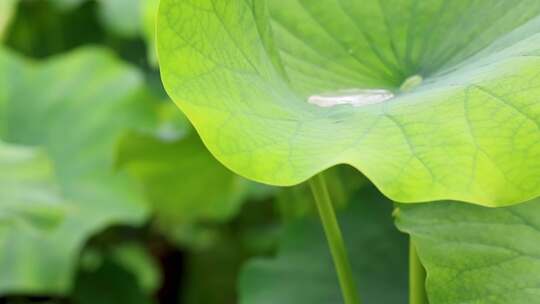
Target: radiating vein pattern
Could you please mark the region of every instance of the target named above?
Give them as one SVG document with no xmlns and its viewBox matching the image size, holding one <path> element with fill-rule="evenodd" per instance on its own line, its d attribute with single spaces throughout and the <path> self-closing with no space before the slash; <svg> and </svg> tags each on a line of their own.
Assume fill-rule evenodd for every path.
<svg viewBox="0 0 540 304">
<path fill-rule="evenodd" d="M 158 46 L 165 86 L 169 94 L 190 119 L 213 154 L 229 168 L 246 177 L 271 184 L 288 185 L 299 183 L 321 170 L 339 163 L 350 164 L 364 173 L 387 195 L 396 200 L 405 202 L 452 199 L 488 205 L 506 205 L 528 200 L 540 194 L 540 105 L 540 2 L 533 0 L 508 1 L 502 0 L 437 0 L 431 1 L 409 0 L 319 0 L 266 0 L 162 0 L 158 22 Z M 392 99 L 356 107 L 346 104 L 323 108 L 309 103 L 310 97 L 350 90 L 384 90 L 396 95 Z M 422 76 L 423 82 L 412 90 L 400 91 L 402 83 L 414 75 Z"/>
</svg>

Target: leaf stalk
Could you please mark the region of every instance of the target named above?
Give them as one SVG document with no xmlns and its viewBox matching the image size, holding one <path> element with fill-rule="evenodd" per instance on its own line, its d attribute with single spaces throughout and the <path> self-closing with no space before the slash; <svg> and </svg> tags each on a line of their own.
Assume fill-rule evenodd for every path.
<svg viewBox="0 0 540 304">
<path fill-rule="evenodd" d="M 429 304 L 425 288 L 426 272 L 418 256 L 415 244 L 411 238 L 409 241 L 409 304 Z"/>
<path fill-rule="evenodd" d="M 345 304 L 361 304 L 360 299 L 355 280 L 352 271 L 347 252 L 337 218 L 329 194 L 324 175 L 321 173 L 310 179 L 309 183 L 314 196 L 317 207 L 326 236 L 337 274 Z"/>
</svg>

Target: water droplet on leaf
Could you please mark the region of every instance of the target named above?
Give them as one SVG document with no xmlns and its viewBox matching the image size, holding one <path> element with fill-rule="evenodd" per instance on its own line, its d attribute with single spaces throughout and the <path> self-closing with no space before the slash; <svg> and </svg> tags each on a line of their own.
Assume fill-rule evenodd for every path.
<svg viewBox="0 0 540 304">
<path fill-rule="evenodd" d="M 308 98 L 308 102 L 322 107 L 332 107 L 338 105 L 343 105 L 348 104 L 357 107 L 375 104 L 383 102 L 393 98 L 394 94 L 388 90 L 380 89 L 351 89 L 334 92 L 313 95 Z"/>
</svg>

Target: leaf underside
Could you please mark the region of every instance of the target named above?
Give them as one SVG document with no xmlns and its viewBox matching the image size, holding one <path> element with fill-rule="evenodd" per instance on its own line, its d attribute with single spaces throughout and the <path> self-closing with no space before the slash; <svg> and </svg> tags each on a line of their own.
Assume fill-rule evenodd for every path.
<svg viewBox="0 0 540 304">
<path fill-rule="evenodd" d="M 350 164 L 365 174 L 390 198 L 403 202 L 412 202 L 451 199 L 492 206 L 508 205 L 528 200 L 540 195 L 540 107 L 537 101 L 540 91 L 540 2 L 533 0 L 508 1 L 502 0 L 442 0 L 426 1 L 404 0 L 381 1 L 327 0 L 256 1 L 252 0 L 203 0 L 193 1 L 161 0 L 158 22 L 158 47 L 164 83 L 169 95 L 190 119 L 212 153 L 230 169 L 248 178 L 275 185 L 297 184 L 326 168 L 341 163 Z M 356 107 L 345 105 L 323 108 L 307 102 L 310 96 L 346 89 L 385 89 L 397 95 L 388 101 Z M 401 84 L 412 75 L 421 75 L 424 80 L 421 85 L 407 92 L 398 91 Z"/>
</svg>

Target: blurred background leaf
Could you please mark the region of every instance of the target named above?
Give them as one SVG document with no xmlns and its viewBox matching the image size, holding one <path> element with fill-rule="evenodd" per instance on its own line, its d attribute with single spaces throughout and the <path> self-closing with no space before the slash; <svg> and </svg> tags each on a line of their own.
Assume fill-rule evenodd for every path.
<svg viewBox="0 0 540 304">
<path fill-rule="evenodd" d="M 0 2 L 0 43 L 3 39 L 5 33 L 8 27 L 15 12 L 16 6 L 18 0 L 4 0 Z"/>
<path fill-rule="evenodd" d="M 259 195 L 254 184 L 232 173 L 212 157 L 185 118 L 171 102 L 156 106 L 157 116 L 160 121 L 155 129 L 131 132 L 122 138 L 118 149 L 117 166 L 137 179 L 151 204 L 154 214 L 154 228 L 179 245 L 197 248 L 207 247 L 216 240 L 217 233 L 212 228 L 203 226 L 207 223 L 224 223 L 237 215 L 241 207 L 250 197 Z"/>
<path fill-rule="evenodd" d="M 285 229 L 277 256 L 273 259 L 257 259 L 249 263 L 244 269 L 240 283 L 241 304 L 262 304 L 269 303 L 292 304 L 341 303 L 342 300 L 338 282 L 322 228 L 317 218 L 308 218 L 292 222 Z M 391 219 L 392 203 L 385 198 L 373 187 L 366 187 L 354 196 L 347 211 L 341 214 L 340 221 L 352 264 L 362 298 L 367 303 L 407 303 L 407 238 L 395 230 Z"/>
<path fill-rule="evenodd" d="M 247 181 L 235 175 L 216 161 L 207 151 L 195 132 L 190 132 L 186 135 L 177 140 L 164 140 L 152 135 L 132 133 L 123 139 L 119 153 L 118 160 L 119 166 L 138 178 L 153 205 L 156 216 L 163 225 L 183 224 L 207 220 L 225 220 L 237 213 L 247 190 Z"/>
<path fill-rule="evenodd" d="M 136 224 L 144 220 L 148 212 L 145 202 L 128 178 L 113 171 L 114 148 L 119 137 L 125 130 L 151 123 L 146 114 L 147 110 L 142 101 L 146 97 L 141 77 L 138 72 L 121 63 L 107 51 L 91 48 L 84 49 L 37 64 L 30 64 L 6 52 L 0 54 L 0 80 L 4 80 L 0 85 L 7 90 L 5 95 L 7 102 L 4 108 L 7 114 L 2 139 L 8 142 L 41 148 L 46 151 L 53 163 L 61 193 L 70 204 L 70 212 L 58 228 L 48 235 L 37 235 L 22 230 L 15 226 L 3 230 L 0 239 L 3 249 L 0 258 L 0 268 L 2 272 L 0 279 L 0 292 L 60 294 L 67 292 L 71 286 L 77 258 L 84 242 L 90 235 L 112 223 L 122 222 Z M 17 62 L 26 73 L 11 74 L 15 70 L 1 68 L 5 62 Z M 17 81 L 5 81 L 13 75 L 17 75 Z"/>
<path fill-rule="evenodd" d="M 155 302 L 142 289 L 135 275 L 127 270 L 124 266 L 106 257 L 97 269 L 90 271 L 84 271 L 79 274 L 73 297 L 74 303 L 81 304 L 93 304 L 97 303 L 104 304 L 149 304 Z"/>
<path fill-rule="evenodd" d="M 118 35 L 128 38 L 133 38 L 138 36 L 142 30 L 142 4 L 146 0 L 98 0 L 100 7 L 100 17 L 105 26 L 112 32 Z"/>
<path fill-rule="evenodd" d="M 85 1 L 88 1 L 86 0 L 47 0 L 49 1 L 56 7 L 63 10 L 67 10 L 72 9 L 79 5 Z"/>
<path fill-rule="evenodd" d="M 142 13 L 143 30 L 146 42 L 147 42 L 148 58 L 150 64 L 154 66 L 154 67 L 158 65 L 157 51 L 156 46 L 156 21 L 158 8 L 159 4 L 159 0 L 143 0 Z"/>
<path fill-rule="evenodd" d="M 20 226 L 37 230 L 36 233 L 56 227 L 69 209 L 69 204 L 61 195 L 51 162 L 44 151 L 37 149 L 6 144 L 0 141 L 0 187 L 0 232 L 4 225 Z"/>
<path fill-rule="evenodd" d="M 116 246 L 112 251 L 112 257 L 118 264 L 124 266 L 124 268 L 130 270 L 136 277 L 138 284 L 138 286 L 148 294 L 152 294 L 158 290 L 162 283 L 161 273 L 159 267 L 154 259 L 142 245 L 137 243 L 129 243 Z"/>
</svg>

